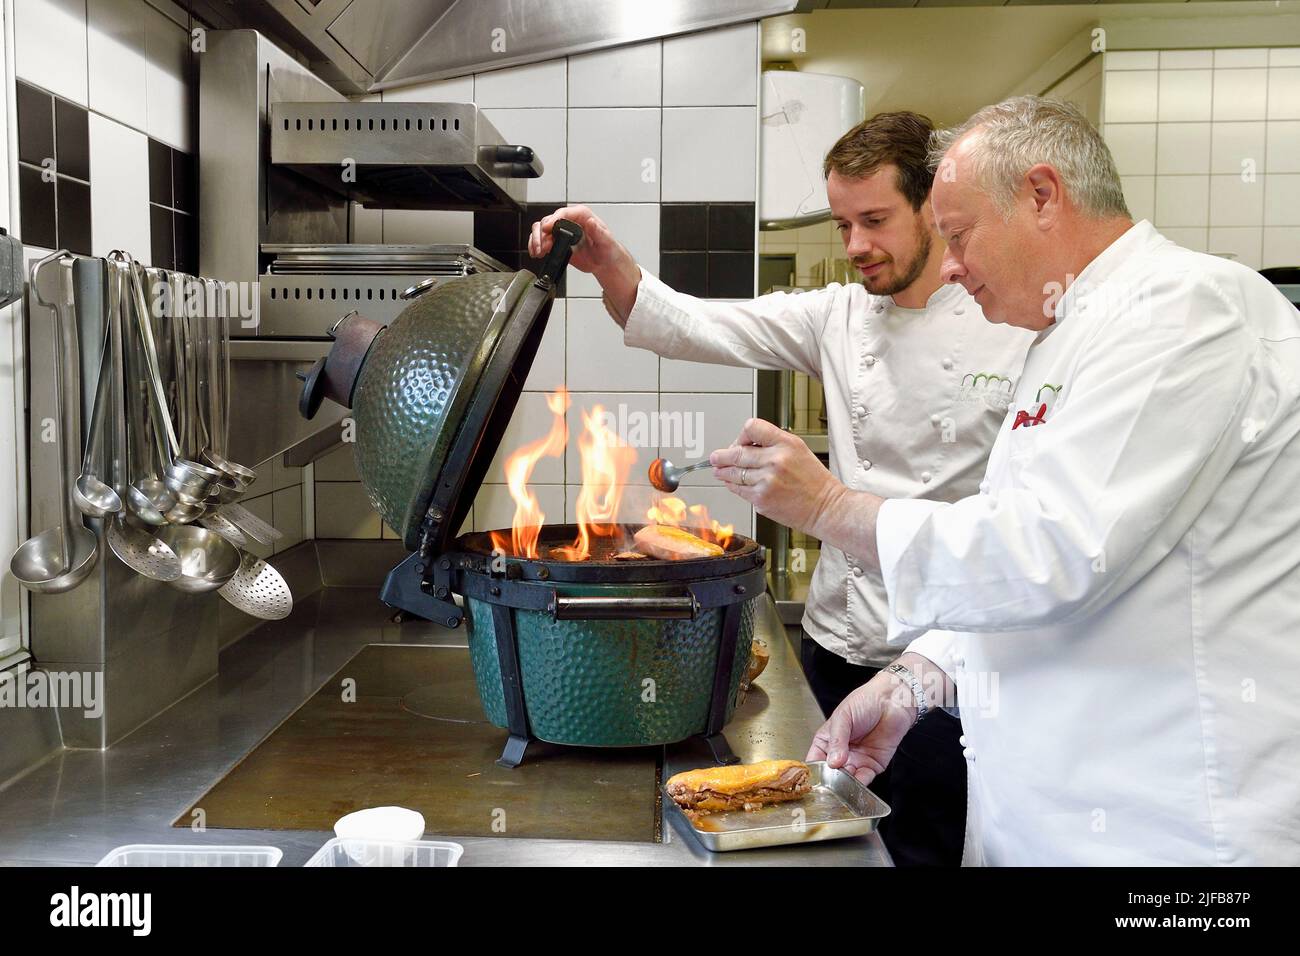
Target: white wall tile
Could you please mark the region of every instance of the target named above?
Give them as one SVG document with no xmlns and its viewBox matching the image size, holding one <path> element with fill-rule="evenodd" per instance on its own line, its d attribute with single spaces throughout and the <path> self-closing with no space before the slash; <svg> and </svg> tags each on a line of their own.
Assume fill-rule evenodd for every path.
<svg viewBox="0 0 1300 956">
<path fill-rule="evenodd" d="M 146 22 L 140 15 L 141 0 L 88 0 L 88 79 L 90 108 L 139 130 L 147 129 L 146 90 L 147 67 L 146 50 Z"/>
<path fill-rule="evenodd" d="M 1158 118 L 1160 122 L 1189 122 L 1210 120 L 1212 116 L 1212 86 L 1213 70 L 1161 70 L 1159 74 L 1159 95 Z"/>
<path fill-rule="evenodd" d="M 1269 73 L 1268 104 L 1268 115 L 1269 120 L 1284 119 L 1300 119 L 1300 68 L 1270 68 Z"/>
<path fill-rule="evenodd" d="M 658 203 L 593 203 L 589 206 L 597 216 L 608 225 L 618 241 L 627 248 L 639 265 L 651 274 L 657 275 L 659 271 L 660 207 Z M 566 284 L 567 294 L 572 297 L 584 296 L 599 297 L 602 293 L 598 282 L 589 274 L 570 268 Z"/>
<path fill-rule="evenodd" d="M 14 0 L 15 70 L 18 78 L 46 89 L 84 106 L 88 103 L 86 0 Z"/>
<path fill-rule="evenodd" d="M 693 391 L 710 390 L 722 392 L 752 392 L 755 385 L 755 373 L 752 369 L 668 359 L 660 359 L 660 387 L 665 391 Z"/>
<path fill-rule="evenodd" d="M 319 481 L 359 481 L 359 476 L 355 466 L 354 443 L 346 443 L 314 461 L 314 480 Z"/>
<path fill-rule="evenodd" d="M 1268 71 L 1264 69 L 1233 69 L 1229 70 L 1216 70 L 1214 74 L 1213 105 L 1213 117 L 1215 121 L 1260 120 L 1265 117 L 1268 88 Z"/>
<path fill-rule="evenodd" d="M 273 526 L 284 535 L 274 543 L 274 549 L 277 554 L 300 543 L 303 539 L 304 528 L 303 515 L 303 499 L 300 485 L 272 493 Z"/>
<path fill-rule="evenodd" d="M 351 241 L 355 243 L 368 243 L 379 244 L 383 242 L 383 210 L 377 209 L 368 209 L 354 202 L 351 206 L 352 218 L 352 236 Z"/>
<path fill-rule="evenodd" d="M 1125 70 L 1156 70 L 1159 65 L 1159 51 L 1117 51 L 1104 53 L 1103 66 L 1106 71 Z"/>
<path fill-rule="evenodd" d="M 1125 176 L 1121 178 L 1125 200 L 1131 214 L 1136 221 L 1144 219 L 1155 221 L 1155 176 Z"/>
<path fill-rule="evenodd" d="M 1300 46 L 1273 48 L 1269 50 L 1269 67 L 1300 67 Z"/>
<path fill-rule="evenodd" d="M 661 157 L 660 144 L 660 111 L 656 109 L 591 108 L 569 110 L 570 134 L 568 198 L 575 202 L 656 202 L 660 200 Z"/>
<path fill-rule="evenodd" d="M 1166 227 L 1203 227 L 1208 225 L 1209 176 L 1163 176 L 1156 179 L 1156 226 L 1162 230 Z"/>
<path fill-rule="evenodd" d="M 551 392 L 563 385 L 565 377 L 566 325 L 567 301 L 558 298 L 553 304 L 544 335 L 524 386 L 525 390 Z"/>
<path fill-rule="evenodd" d="M 1211 172 L 1217 174 L 1240 174 L 1245 170 L 1244 161 L 1251 160 L 1257 173 L 1262 173 L 1266 168 L 1263 162 L 1265 154 L 1266 124 L 1262 122 L 1238 122 L 1234 123 L 1214 123 L 1212 127 Z"/>
<path fill-rule="evenodd" d="M 1267 135 L 1267 150 L 1264 168 L 1268 173 L 1291 173 L 1300 172 L 1300 121 L 1276 121 L 1268 124 Z"/>
<path fill-rule="evenodd" d="M 196 151 L 196 145 L 191 142 L 190 118 L 197 98 L 191 82 L 189 62 L 190 35 L 164 14 L 141 4 L 140 15 L 146 26 L 146 91 L 147 131 L 150 136 L 187 152 Z"/>
<path fill-rule="evenodd" d="M 1300 227 L 1264 227 L 1263 253 L 1260 268 L 1266 268 L 1282 266 L 1294 266 L 1300 263 Z"/>
<path fill-rule="evenodd" d="M 1235 256 L 1235 260 L 1254 269 L 1261 268 L 1262 241 L 1263 229 L 1258 226 L 1250 227 L 1220 228 L 1209 228 L 1208 251 L 1213 254 L 1231 253 Z"/>
<path fill-rule="evenodd" d="M 1158 71 L 1106 72 L 1104 80 L 1103 118 L 1106 123 L 1128 123 L 1155 122 L 1158 117 Z"/>
<path fill-rule="evenodd" d="M 503 136 L 505 142 L 514 145 L 525 145 L 534 149 L 542 161 L 544 169 L 542 177 L 526 181 L 526 202 L 553 203 L 566 201 L 567 193 L 567 111 L 562 109 L 487 109 L 482 112 Z"/>
<path fill-rule="evenodd" d="M 1122 176 L 1131 175 L 1154 175 L 1156 163 L 1157 124 L 1125 124 L 1107 123 L 1104 129 L 1104 137 L 1115 161 L 1118 173 Z"/>
<path fill-rule="evenodd" d="M 757 80 L 755 68 L 759 28 L 753 22 L 663 40 L 663 105 L 668 106 L 709 106 L 752 105 L 757 103 Z"/>
<path fill-rule="evenodd" d="M 665 108 L 663 112 L 664 145 L 662 170 L 664 202 L 720 201 L 754 202 L 756 194 L 756 110 L 751 107 L 714 107 L 710 108 Z"/>
<path fill-rule="evenodd" d="M 1210 169 L 1211 123 L 1160 123 L 1158 127 L 1157 174 L 1208 174 Z"/>
<path fill-rule="evenodd" d="M 624 107 L 657 106 L 661 104 L 661 83 L 662 49 L 659 40 L 570 57 L 568 72 L 568 106 L 573 107 Z"/>
<path fill-rule="evenodd" d="M 604 391 L 625 390 L 654 392 L 659 389 L 659 359 L 655 354 L 644 349 L 627 347 L 623 341 L 623 331 L 608 315 L 600 299 L 570 299 L 568 309 L 566 380 L 570 391 Z"/>
<path fill-rule="evenodd" d="M 1246 49 L 1219 49 L 1214 51 L 1214 68 L 1240 68 L 1263 67 L 1268 65 L 1268 49 L 1264 48 Z"/>
<path fill-rule="evenodd" d="M 515 513 L 515 504 L 505 484 L 483 484 L 476 497 L 473 509 L 474 527 L 476 531 L 509 530 Z M 544 524 L 560 523 L 565 512 L 565 488 L 560 485 L 549 485 L 535 484 L 528 487 L 535 495 L 544 516 Z"/>
<path fill-rule="evenodd" d="M 1264 225 L 1269 226 L 1300 226 L 1300 174 L 1269 174 L 1263 178 L 1265 190 Z"/>
<path fill-rule="evenodd" d="M 383 102 L 431 102 L 470 103 L 475 102 L 474 91 L 474 76 L 461 77 L 427 82 L 383 90 L 382 96 Z"/>
<path fill-rule="evenodd" d="M 735 441 L 746 421 L 753 416 L 753 398 L 750 394 L 688 393 L 664 393 L 660 399 L 661 420 L 670 426 L 672 433 L 661 438 L 659 454 L 680 465 L 691 464 L 717 449 L 727 447 Z M 718 486 L 709 468 L 684 477 L 681 486 Z"/>
<path fill-rule="evenodd" d="M 91 112 L 88 117 L 91 178 L 91 206 L 92 254 L 102 257 L 114 249 L 122 249 L 147 260 L 150 248 L 149 182 L 148 177 L 148 140 L 144 134 Z"/>
<path fill-rule="evenodd" d="M 314 486 L 315 506 L 315 529 L 317 538 L 346 538 L 379 539 L 382 533 L 380 516 L 372 508 L 360 482 L 329 482 L 317 481 Z"/>
<path fill-rule="evenodd" d="M 1212 226 L 1257 226 L 1262 222 L 1265 187 L 1264 183 L 1265 177 L 1259 177 L 1252 181 L 1244 181 L 1240 175 L 1218 175 L 1211 178 L 1210 218 L 1208 223 Z"/>
<path fill-rule="evenodd" d="M 1207 252 L 1207 236 L 1208 230 L 1204 228 L 1190 228 L 1184 227 L 1170 228 L 1160 227 L 1159 231 L 1168 239 L 1192 251 Z"/>
<path fill-rule="evenodd" d="M 628 477 L 629 483 L 648 485 L 648 469 L 651 462 L 657 456 L 658 412 L 659 396 L 654 393 L 619 391 L 615 392 L 585 392 L 572 394 L 573 403 L 570 409 L 570 438 L 566 458 L 566 480 L 573 498 L 582 479 L 579 439 L 584 429 L 583 411 L 593 415 L 595 407 L 600 406 L 604 410 L 606 426 L 614 432 L 620 442 L 636 450 L 636 456 Z"/>
<path fill-rule="evenodd" d="M 513 108 L 562 107 L 566 106 L 567 70 L 566 59 L 557 59 L 474 75 L 474 101 L 482 108 Z"/>
<path fill-rule="evenodd" d="M 1159 52 L 1159 66 L 1161 70 L 1182 69 L 1194 69 L 1211 68 L 1214 64 L 1214 50 L 1165 50 Z"/>
<path fill-rule="evenodd" d="M 485 477 L 485 481 L 505 483 L 507 478 L 504 468 L 506 458 L 521 447 L 545 438 L 551 430 L 554 417 L 547 404 L 547 395 L 539 392 L 526 392 L 521 394 L 513 415 Z M 563 455 L 553 457 L 545 455 L 539 459 L 532 474 L 529 484 L 564 484 L 564 462 Z M 569 419 L 569 426 L 572 431 L 574 419 Z"/>
<path fill-rule="evenodd" d="M 473 243 L 473 212 L 454 210 L 406 210 L 384 209 L 382 213 L 384 243 L 397 244 Z"/>
</svg>

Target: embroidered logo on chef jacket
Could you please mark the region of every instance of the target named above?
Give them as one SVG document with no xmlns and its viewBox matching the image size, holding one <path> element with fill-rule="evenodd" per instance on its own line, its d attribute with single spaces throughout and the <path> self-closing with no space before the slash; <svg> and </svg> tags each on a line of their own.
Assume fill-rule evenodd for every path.
<svg viewBox="0 0 1300 956">
<path fill-rule="evenodd" d="M 957 402 L 971 404 L 983 404 L 996 411 L 1004 411 L 1009 407 L 1015 388 L 1015 380 L 995 373 L 979 372 L 969 372 L 964 376 L 956 398 Z"/>
<path fill-rule="evenodd" d="M 1034 405 L 1028 409 L 1018 409 L 1012 426 L 1013 430 L 1022 426 L 1027 427 L 1043 424 L 1050 409 L 1063 386 L 1044 383 L 1036 393 Z"/>
</svg>

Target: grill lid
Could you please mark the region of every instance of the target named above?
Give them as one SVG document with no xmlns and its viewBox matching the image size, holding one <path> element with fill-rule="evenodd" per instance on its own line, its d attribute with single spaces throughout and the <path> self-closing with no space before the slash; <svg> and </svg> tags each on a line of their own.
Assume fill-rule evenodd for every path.
<svg viewBox="0 0 1300 956">
<path fill-rule="evenodd" d="M 467 276 L 418 295 L 386 329 L 352 319 L 339 324 L 332 352 L 307 374 L 299 410 L 310 419 L 325 396 L 341 403 L 350 395 L 356 426 L 355 458 L 358 472 L 371 503 L 410 550 L 433 554 L 443 552 L 463 521 L 509 423 L 543 335 L 559 279 L 582 232 L 578 225 L 562 220 L 554 228 L 555 243 L 538 276 L 527 270 Z"/>
</svg>

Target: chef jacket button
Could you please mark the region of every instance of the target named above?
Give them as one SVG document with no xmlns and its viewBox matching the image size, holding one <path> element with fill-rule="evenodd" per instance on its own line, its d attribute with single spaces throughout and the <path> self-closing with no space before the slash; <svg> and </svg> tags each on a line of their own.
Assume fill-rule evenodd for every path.
<svg viewBox="0 0 1300 956">
<path fill-rule="evenodd" d="M 941 416 L 937 414 L 930 414 L 930 420 L 931 424 L 935 425 L 939 424 L 941 420 Z"/>
<path fill-rule="evenodd" d="M 864 405 L 859 405 L 858 410 L 859 414 L 864 416 L 868 414 L 868 408 Z"/>
<path fill-rule="evenodd" d="M 929 471 L 921 472 L 921 480 L 925 483 L 931 482 L 932 476 Z"/>
<path fill-rule="evenodd" d="M 855 566 L 851 569 L 854 576 L 861 576 L 863 572 L 861 567 Z"/>
<path fill-rule="evenodd" d="M 959 745 L 966 749 L 967 746 L 967 739 L 966 735 L 961 735 L 959 738 Z"/>
<path fill-rule="evenodd" d="M 875 356 L 868 354 L 864 360 L 865 364 L 869 367 L 874 365 L 876 360 Z"/>
<path fill-rule="evenodd" d="M 968 747 L 963 750 L 963 756 L 970 762 L 975 762 L 975 751 L 971 748 Z"/>
<path fill-rule="evenodd" d="M 964 307 L 960 306 L 954 309 L 954 315 L 962 315 L 965 311 Z"/>
<path fill-rule="evenodd" d="M 869 470 L 872 466 L 872 462 L 864 458 L 861 463 L 863 470 Z"/>
<path fill-rule="evenodd" d="M 955 656 L 952 660 L 955 668 L 959 669 L 964 667 L 965 662 L 964 657 L 960 656 Z"/>
<path fill-rule="evenodd" d="M 950 359 L 946 358 L 942 361 L 942 365 L 945 370 L 952 370 L 954 362 Z"/>
<path fill-rule="evenodd" d="M 988 494 L 990 486 L 987 481 L 982 481 L 979 486 L 979 490 L 980 494 Z"/>
</svg>

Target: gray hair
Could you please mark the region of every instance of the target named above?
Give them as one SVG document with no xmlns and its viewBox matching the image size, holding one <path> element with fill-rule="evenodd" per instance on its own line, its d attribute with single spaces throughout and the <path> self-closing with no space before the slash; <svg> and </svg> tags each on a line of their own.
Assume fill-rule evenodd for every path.
<svg viewBox="0 0 1300 956">
<path fill-rule="evenodd" d="M 982 108 L 959 126 L 932 133 L 929 156 L 931 167 L 938 170 L 945 153 L 967 134 L 978 130 L 978 136 L 970 155 L 978 178 L 1004 217 L 1009 217 L 1026 172 L 1035 165 L 1045 163 L 1056 169 L 1072 202 L 1085 213 L 1096 218 L 1122 217 L 1131 218 L 1123 195 L 1121 182 L 1109 149 L 1100 134 L 1074 104 L 1025 94 Z"/>
</svg>

